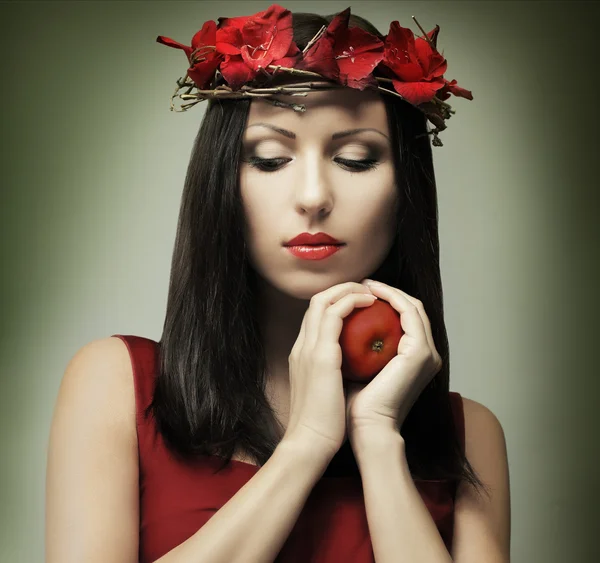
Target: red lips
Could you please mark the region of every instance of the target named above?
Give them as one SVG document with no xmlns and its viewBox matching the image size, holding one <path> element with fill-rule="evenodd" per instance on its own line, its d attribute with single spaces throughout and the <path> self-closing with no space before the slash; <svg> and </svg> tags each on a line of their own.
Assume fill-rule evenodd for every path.
<svg viewBox="0 0 600 563">
<path fill-rule="evenodd" d="M 339 245 L 344 244 L 326 233 L 321 232 L 314 234 L 304 232 L 285 243 L 285 246 L 314 245 L 322 245 L 326 244 L 331 245 Z"/>
</svg>

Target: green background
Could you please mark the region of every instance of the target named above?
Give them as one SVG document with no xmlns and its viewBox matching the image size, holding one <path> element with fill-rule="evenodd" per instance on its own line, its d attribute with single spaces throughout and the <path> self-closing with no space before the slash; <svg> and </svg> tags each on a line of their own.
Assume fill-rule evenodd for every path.
<svg viewBox="0 0 600 563">
<path fill-rule="evenodd" d="M 456 113 L 441 136 L 445 146 L 434 150 L 440 209 L 441 262 L 451 355 L 451 389 L 488 406 L 502 422 L 508 444 L 512 502 L 512 562 L 517 563 L 591 562 L 600 560 L 600 550 L 595 531 L 599 503 L 597 417 L 599 390 L 597 330 L 598 248 L 598 51 L 595 36 L 600 5 L 576 2 L 354 2 L 284 2 L 291 11 L 339 12 L 349 5 L 385 33 L 392 19 L 418 33 L 412 14 L 427 31 L 439 23 L 438 47 L 448 59 L 447 77 L 473 92 L 474 100 L 450 99 Z M 7 2 L 0 4 L 2 85 L 2 173 L 0 215 L 2 259 L 0 335 L 0 561 L 12 562 L 44 561 L 45 464 L 50 423 L 62 373 L 76 350 L 91 340 L 121 333 L 160 338 L 165 308 L 171 256 L 181 191 L 192 144 L 205 108 L 200 104 L 187 113 L 169 112 L 169 99 L 187 66 L 184 53 L 154 42 L 162 34 L 187 44 L 206 19 L 250 14 L 268 7 L 268 2 L 243 2 Z"/>
</svg>

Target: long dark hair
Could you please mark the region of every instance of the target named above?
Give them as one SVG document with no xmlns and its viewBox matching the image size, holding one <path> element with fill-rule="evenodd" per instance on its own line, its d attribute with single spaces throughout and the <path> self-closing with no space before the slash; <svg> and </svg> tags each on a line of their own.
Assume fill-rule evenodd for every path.
<svg viewBox="0 0 600 563">
<path fill-rule="evenodd" d="M 145 414 L 152 413 L 168 448 L 178 457 L 187 461 L 207 454 L 223 458 L 223 469 L 229 462 L 238 447 L 262 466 L 269 459 L 283 434 L 265 394 L 266 374 L 265 350 L 257 315 L 256 273 L 248 264 L 244 234 L 245 218 L 239 192 L 237 167 L 250 104 L 248 100 L 210 101 L 192 150 L 184 187 L 174 249 L 165 322 L 159 346 L 159 368 L 154 397 Z M 443 298 L 439 262 L 437 198 L 430 139 L 424 114 L 398 97 L 383 95 L 391 131 L 399 199 L 396 240 L 382 265 L 370 277 L 399 288 L 422 301 L 429 317 L 436 346 L 444 365 L 412 407 L 400 430 L 405 441 L 409 467 L 415 479 L 465 481 L 485 489 L 462 451 L 454 422 L 449 395 L 449 348 L 443 313 Z M 293 15 L 294 39 L 300 50 L 333 17 L 299 13 Z M 352 14 L 350 26 L 358 26 L 382 38 L 377 29 L 364 19 Z M 354 461 L 347 441 L 335 457 Z"/>
</svg>

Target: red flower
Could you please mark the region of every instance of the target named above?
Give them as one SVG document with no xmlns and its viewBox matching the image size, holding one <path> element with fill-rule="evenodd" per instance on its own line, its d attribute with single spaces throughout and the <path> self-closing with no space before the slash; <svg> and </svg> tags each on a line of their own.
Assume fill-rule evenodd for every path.
<svg viewBox="0 0 600 563">
<path fill-rule="evenodd" d="M 290 11 L 274 3 L 266 10 L 253 15 L 231 18 L 218 18 L 219 23 L 216 35 L 216 51 L 226 56 L 220 69 L 228 84 L 234 89 L 253 79 L 261 68 L 265 69 L 270 65 L 292 66 L 300 52 L 293 41 L 292 15 Z"/>
<path fill-rule="evenodd" d="M 384 43 L 372 34 L 357 27 L 348 27 L 350 15 L 350 7 L 334 17 L 323 34 L 305 54 L 300 68 L 313 71 L 331 79 L 339 81 L 343 85 L 362 90 L 369 85 L 377 84 L 372 76 L 373 70 L 383 58 Z"/>
<path fill-rule="evenodd" d="M 329 31 L 329 27 L 333 24 L 333 20 L 327 29 L 319 39 L 306 51 L 296 67 L 301 70 L 311 71 L 333 80 L 338 80 L 339 76 L 339 69 L 336 61 L 334 57 L 334 38 Z"/>
<path fill-rule="evenodd" d="M 392 71 L 397 80 L 393 80 L 394 89 L 411 104 L 416 105 L 430 101 L 446 83 L 442 76 L 447 69 L 447 63 L 443 56 L 435 49 L 439 25 L 427 34 L 433 45 L 423 37 L 414 38 L 413 32 L 409 29 L 400 26 L 397 20 L 390 24 L 390 29 L 385 41 L 385 48 L 383 64 Z"/>
<path fill-rule="evenodd" d="M 193 80 L 199 89 L 204 89 L 208 88 L 216 70 L 219 64 L 223 59 L 222 55 L 216 52 L 215 46 L 216 42 L 216 25 L 214 21 L 206 21 L 201 29 L 197 32 L 192 39 L 191 46 L 186 46 L 167 37 L 161 36 L 156 37 L 158 42 L 171 47 L 182 49 L 185 53 L 188 59 L 190 66 L 187 72 L 188 76 Z"/>
<path fill-rule="evenodd" d="M 445 100 L 449 98 L 451 93 L 456 96 L 463 97 L 473 101 L 473 96 L 471 91 L 462 88 L 458 86 L 456 80 L 448 81 L 444 79 L 445 85 L 437 92 L 436 96 L 441 100 Z"/>
</svg>

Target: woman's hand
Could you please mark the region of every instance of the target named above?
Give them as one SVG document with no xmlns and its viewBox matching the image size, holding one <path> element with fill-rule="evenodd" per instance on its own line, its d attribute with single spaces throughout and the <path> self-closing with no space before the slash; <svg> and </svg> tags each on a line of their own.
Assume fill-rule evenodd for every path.
<svg viewBox="0 0 600 563">
<path fill-rule="evenodd" d="M 352 442 L 358 434 L 384 429 L 398 432 L 408 413 L 419 396 L 432 379 L 442 368 L 442 360 L 433 341 L 430 323 L 421 301 L 394 287 L 370 280 L 361 282 L 369 288 L 375 296 L 388 302 L 399 313 L 404 334 L 400 340 L 398 347 L 398 354 L 366 385 L 347 380 L 345 384 L 347 393 L 346 414 L 348 439 Z"/>
<path fill-rule="evenodd" d="M 375 299 L 367 287 L 354 281 L 335 285 L 313 296 L 304 316 L 299 334 L 288 358 L 290 387 L 290 415 L 284 438 L 307 445 L 316 454 L 322 452 L 332 458 L 346 439 L 346 407 L 343 378 L 341 372 L 342 354 L 339 341 L 344 319 L 357 307 L 364 307 L 372 304 Z"/>
</svg>

